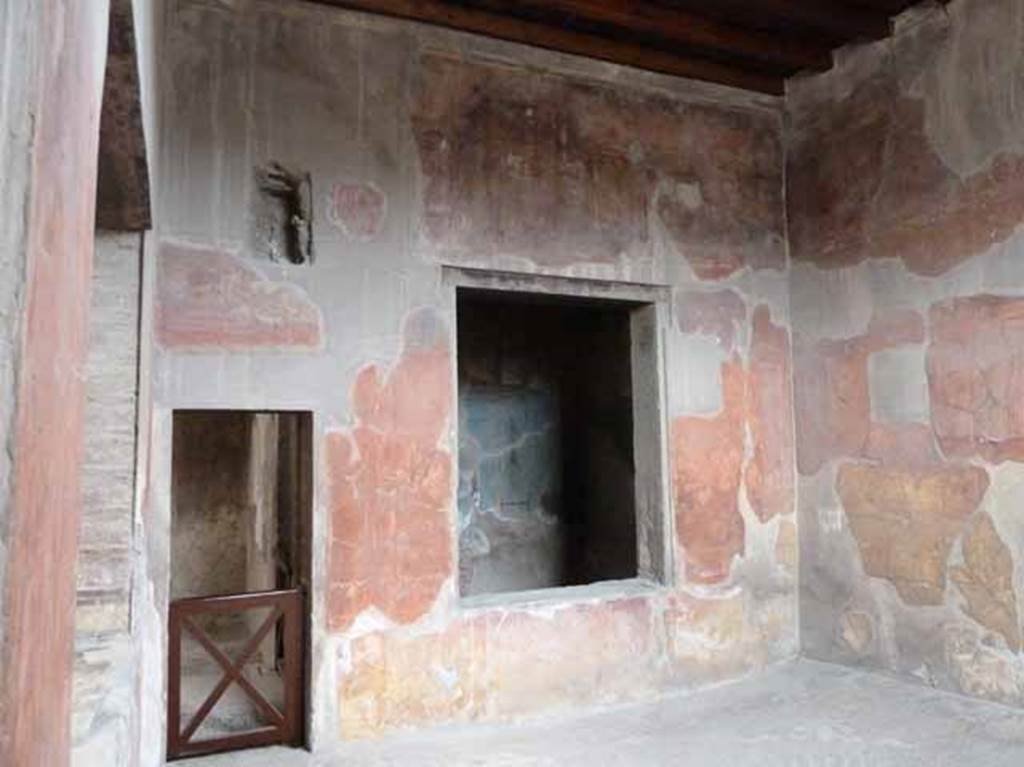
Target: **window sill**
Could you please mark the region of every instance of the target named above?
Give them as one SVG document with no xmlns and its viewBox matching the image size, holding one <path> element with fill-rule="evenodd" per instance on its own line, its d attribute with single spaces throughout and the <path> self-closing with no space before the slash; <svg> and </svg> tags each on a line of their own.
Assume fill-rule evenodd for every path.
<svg viewBox="0 0 1024 767">
<path fill-rule="evenodd" d="M 625 580 L 603 581 L 590 584 L 547 588 L 528 591 L 476 595 L 459 598 L 459 609 L 464 612 L 482 611 L 487 609 L 565 606 L 595 602 L 605 602 L 637 597 L 654 596 L 671 591 L 668 586 L 648 579 L 634 578 Z"/>
</svg>

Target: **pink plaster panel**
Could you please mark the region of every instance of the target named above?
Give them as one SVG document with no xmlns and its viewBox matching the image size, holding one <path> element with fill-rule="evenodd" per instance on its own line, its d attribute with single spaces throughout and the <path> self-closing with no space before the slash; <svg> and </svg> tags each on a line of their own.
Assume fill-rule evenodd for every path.
<svg viewBox="0 0 1024 767">
<path fill-rule="evenodd" d="M 156 335 L 162 346 L 173 349 L 210 348 L 237 350 L 273 347 L 318 348 L 322 342 L 322 323 L 320 311 L 297 286 L 272 281 L 241 259 L 219 250 L 165 243 L 160 249 L 156 306 Z"/>
<path fill-rule="evenodd" d="M 343 673 L 339 695 L 342 733 L 347 738 L 371 737 L 396 728 L 489 718 L 508 719 L 539 712 L 565 710 L 600 699 L 623 701 L 650 694 L 662 684 L 656 659 L 660 650 L 658 614 L 649 598 L 623 598 L 604 601 L 559 606 L 539 611 L 513 608 L 466 614 L 439 630 L 405 635 L 392 632 L 375 632 L 351 640 L 351 666 Z"/>
<path fill-rule="evenodd" d="M 897 436 L 892 429 L 872 423 L 868 366 L 869 355 L 880 350 L 911 344 L 924 343 L 924 319 L 914 311 L 896 311 L 874 317 L 864 335 L 842 340 L 808 341 L 798 338 L 794 355 L 795 373 L 795 408 L 797 435 L 797 461 L 800 472 L 806 475 L 814 474 L 829 461 L 841 457 L 861 457 L 875 450 L 889 455 L 901 445 L 920 445 L 923 440 L 917 427 L 910 425 Z"/>
<path fill-rule="evenodd" d="M 989 295 L 980 295 L 941 302 L 931 307 L 930 320 L 932 338 L 927 357 L 933 426 L 943 452 L 949 457 L 964 458 L 978 456 L 996 463 L 1007 460 L 1024 461 L 1024 299 Z"/>
<path fill-rule="evenodd" d="M 329 219 L 350 238 L 357 241 L 372 241 L 383 231 L 387 213 L 387 199 L 382 191 L 373 183 L 357 183 L 348 182 L 336 184 L 331 188 L 329 202 Z"/>
</svg>

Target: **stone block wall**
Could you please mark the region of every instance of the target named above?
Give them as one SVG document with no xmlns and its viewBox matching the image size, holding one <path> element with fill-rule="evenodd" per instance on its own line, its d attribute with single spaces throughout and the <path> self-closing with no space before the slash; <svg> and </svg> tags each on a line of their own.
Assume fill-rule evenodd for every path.
<svg viewBox="0 0 1024 767">
<path fill-rule="evenodd" d="M 103 763 L 115 767 L 129 764 L 130 744 L 137 731 L 133 708 L 135 685 L 135 648 L 132 640 L 131 597 L 134 549 L 133 545 L 139 343 L 141 236 L 137 233 L 97 233 L 94 253 L 86 378 L 84 457 L 82 467 L 82 507 L 79 540 L 75 649 L 73 674 L 72 763 L 84 765 Z"/>
<path fill-rule="evenodd" d="M 733 678 L 797 654 L 795 482 L 787 262 L 783 200 L 783 126 L 780 102 L 435 29 L 300 4 L 180 0 L 167 4 L 160 47 L 167 57 L 161 87 L 157 252 L 154 256 L 152 395 L 144 534 L 148 567 L 140 611 L 149 636 L 160 637 L 168 587 L 170 412 L 179 407 L 312 410 L 317 458 L 313 547 L 311 736 L 314 746 L 432 723 L 504 719 L 627 700 Z M 458 407 L 454 288 L 442 278 L 446 266 L 652 287 L 664 295 L 657 330 L 665 507 L 672 564 L 666 584 L 630 582 L 584 587 L 530 601 L 505 600 L 469 607 L 458 599 Z M 273 262 L 252 245 L 258 171 L 273 163 L 311 178 L 313 263 Z M 160 702 L 143 697 L 143 737 L 159 740 Z M 141 665 L 158 675 L 164 650 L 156 640 Z"/>
<path fill-rule="evenodd" d="M 78 560 L 78 602 L 76 628 L 80 635 L 129 631 L 129 622 L 135 464 L 136 398 L 138 372 L 141 236 L 133 233 L 98 233 L 96 240 L 91 288 L 91 307 L 87 364 L 85 451 L 82 470 L 83 507 Z"/>
<path fill-rule="evenodd" d="M 843 53 L 832 73 L 790 85 L 787 196 L 790 238 L 798 467 L 800 476 L 801 626 L 803 649 L 813 657 L 897 671 L 936 686 L 1011 704 L 1024 705 L 1024 510 L 1024 93 L 1024 5 L 1014 0 L 956 0 L 943 9 L 928 5 L 901 18 L 895 39 Z"/>
</svg>

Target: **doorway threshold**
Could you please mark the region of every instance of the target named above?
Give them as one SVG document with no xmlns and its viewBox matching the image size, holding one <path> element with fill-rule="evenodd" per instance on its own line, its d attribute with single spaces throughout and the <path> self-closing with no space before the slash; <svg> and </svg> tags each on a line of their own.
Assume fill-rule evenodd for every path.
<svg viewBox="0 0 1024 767">
<path fill-rule="evenodd" d="M 213 755 L 184 758 L 165 763 L 165 767 L 319 767 L 325 763 L 317 761 L 311 753 L 302 749 L 279 746 L 267 747 L 242 750 Z"/>
</svg>

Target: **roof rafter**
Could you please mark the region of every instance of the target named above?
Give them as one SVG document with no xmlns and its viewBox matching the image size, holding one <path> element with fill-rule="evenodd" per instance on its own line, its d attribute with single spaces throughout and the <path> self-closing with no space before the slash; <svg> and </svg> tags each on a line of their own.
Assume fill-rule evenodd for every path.
<svg viewBox="0 0 1024 767">
<path fill-rule="evenodd" d="M 516 42 L 682 77 L 708 81 L 779 96 L 785 91 L 782 77 L 694 55 L 670 52 L 633 42 L 616 40 L 574 30 L 523 19 L 505 14 L 437 1 L 407 0 L 319 0 L 330 5 L 410 19 Z"/>
<path fill-rule="evenodd" d="M 653 4 L 623 0 L 522 0 L 511 4 L 505 0 L 469 0 L 473 7 L 520 16 L 526 15 L 543 21 L 586 22 L 679 45 L 778 65 L 787 70 L 828 69 L 831 65 L 831 51 L 827 44 L 811 44 L 804 40 L 794 40 L 785 36 L 747 29 L 684 10 L 674 10 Z"/>
</svg>

